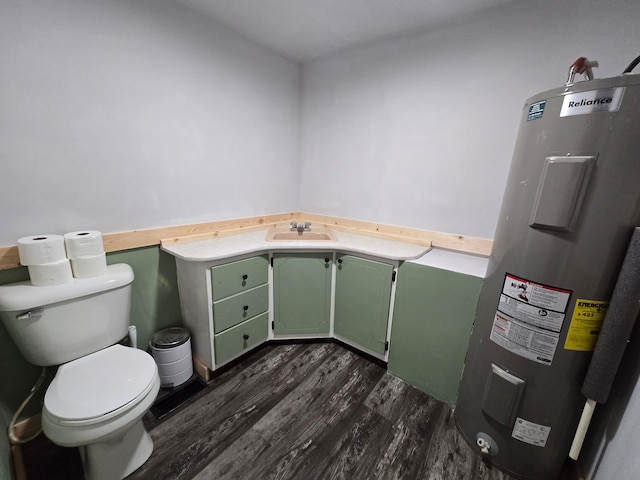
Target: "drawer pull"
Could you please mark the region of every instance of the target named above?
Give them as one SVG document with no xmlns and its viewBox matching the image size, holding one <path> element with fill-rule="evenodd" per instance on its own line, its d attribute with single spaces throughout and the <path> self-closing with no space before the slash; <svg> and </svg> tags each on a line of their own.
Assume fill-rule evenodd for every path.
<svg viewBox="0 0 640 480">
<path fill-rule="evenodd" d="M 244 340 L 248 340 L 249 339 L 249 335 L 245 333 L 244 335 L 243 333 L 243 338 Z"/>
<path fill-rule="evenodd" d="M 246 311 L 244 312 L 248 311 L 249 307 L 250 306 L 247 305 L 243 306 L 243 311 Z"/>
<path fill-rule="evenodd" d="M 245 282 L 248 278 L 248 275 L 246 274 L 242 275 L 243 282 L 244 280 Z"/>
</svg>

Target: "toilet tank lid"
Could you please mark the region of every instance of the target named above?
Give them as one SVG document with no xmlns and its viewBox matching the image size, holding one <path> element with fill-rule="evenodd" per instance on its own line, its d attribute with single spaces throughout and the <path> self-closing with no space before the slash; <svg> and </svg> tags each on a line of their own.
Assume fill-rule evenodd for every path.
<svg viewBox="0 0 640 480">
<path fill-rule="evenodd" d="M 74 278 L 69 282 L 60 285 L 42 286 L 34 286 L 28 281 L 4 285 L 0 285 L 0 311 L 21 311 L 65 301 L 114 289 L 131 284 L 134 278 L 133 270 L 129 265 L 121 263 L 108 266 L 105 274 L 89 278 Z"/>
</svg>

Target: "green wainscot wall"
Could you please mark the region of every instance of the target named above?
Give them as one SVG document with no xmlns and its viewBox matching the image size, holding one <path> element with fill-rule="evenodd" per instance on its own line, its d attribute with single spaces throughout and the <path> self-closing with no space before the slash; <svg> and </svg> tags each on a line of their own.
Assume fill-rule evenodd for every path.
<svg viewBox="0 0 640 480">
<path fill-rule="evenodd" d="M 148 344 L 152 334 L 159 329 L 171 326 L 182 326 L 174 257 L 162 251 L 157 247 L 147 247 L 138 249 L 107 254 L 107 264 L 128 263 L 133 268 L 135 276 L 132 292 L 131 324 L 137 326 L 138 348 L 148 350 Z M 0 480 L 11 480 L 10 449 L 6 431 L 11 419 L 20 404 L 28 394 L 41 372 L 41 368 L 31 365 L 25 361 L 10 338 L 4 326 L 0 322 L 0 430 Z M 0 271 L 0 285 L 28 280 L 28 272 L 26 267 Z M 41 410 L 43 393 L 47 389 L 43 387 L 26 408 L 21 418 L 36 414 Z M 53 378 L 55 368 L 49 367 L 48 381 Z"/>
<path fill-rule="evenodd" d="M 405 262 L 399 267 L 388 363 L 388 371 L 432 396 L 453 406 L 457 400 L 458 384 L 461 376 L 477 303 L 482 283 L 481 278 L 413 263 Z"/>
</svg>

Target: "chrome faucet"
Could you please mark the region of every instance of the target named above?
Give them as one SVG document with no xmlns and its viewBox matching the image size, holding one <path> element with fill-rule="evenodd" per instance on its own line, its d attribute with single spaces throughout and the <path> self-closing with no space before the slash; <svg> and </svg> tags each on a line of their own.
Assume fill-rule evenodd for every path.
<svg viewBox="0 0 640 480">
<path fill-rule="evenodd" d="M 311 222 L 298 223 L 297 221 L 292 221 L 290 224 L 290 230 L 292 231 L 296 231 L 300 234 L 301 234 L 305 231 L 310 231 Z"/>
</svg>

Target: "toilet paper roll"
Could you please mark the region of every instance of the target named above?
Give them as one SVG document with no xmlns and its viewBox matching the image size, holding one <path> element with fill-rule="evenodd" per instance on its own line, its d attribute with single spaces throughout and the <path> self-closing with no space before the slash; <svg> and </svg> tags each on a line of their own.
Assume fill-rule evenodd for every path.
<svg viewBox="0 0 640 480">
<path fill-rule="evenodd" d="M 72 271 L 75 278 L 89 278 L 104 274 L 107 272 L 106 256 L 103 252 L 101 255 L 86 256 L 70 259 Z"/>
<path fill-rule="evenodd" d="M 41 265 L 32 265 L 28 266 L 29 275 L 32 284 L 36 286 L 46 286 L 62 284 L 69 282 L 73 279 L 70 263 L 68 259 L 65 259 L 60 261 Z"/>
<path fill-rule="evenodd" d="M 72 259 L 91 256 L 101 255 L 104 251 L 103 242 L 101 232 L 88 230 L 84 231 L 71 232 L 64 235 L 66 250 L 68 258 Z"/>
<path fill-rule="evenodd" d="M 64 237 L 60 235 L 37 235 L 17 239 L 20 262 L 24 266 L 40 265 L 59 262 L 67 258 L 66 255 Z"/>
</svg>

